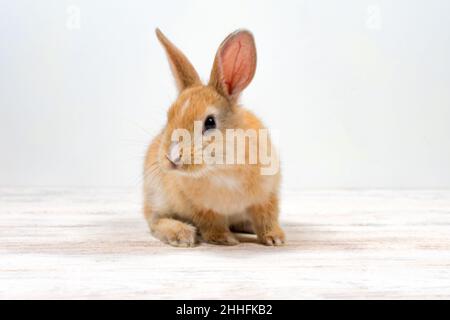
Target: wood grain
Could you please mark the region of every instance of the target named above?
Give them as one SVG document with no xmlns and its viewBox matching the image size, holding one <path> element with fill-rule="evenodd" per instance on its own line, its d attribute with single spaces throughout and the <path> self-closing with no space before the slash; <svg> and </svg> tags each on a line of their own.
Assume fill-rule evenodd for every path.
<svg viewBox="0 0 450 320">
<path fill-rule="evenodd" d="M 382 299 L 417 298 L 450 298 L 450 191 L 322 191 L 285 193 L 282 198 L 282 222 L 289 242 L 282 248 L 267 247 L 257 244 L 252 236 L 241 236 L 242 244 L 232 247 L 222 247 L 203 244 L 194 248 L 172 248 L 157 241 L 150 236 L 140 211 L 140 191 L 128 189 L 61 189 L 1 188 L 0 193 L 0 298 L 89 299 L 139 298 L 148 299 L 192 299 L 196 298 L 267 299 L 378 298 Z"/>
</svg>

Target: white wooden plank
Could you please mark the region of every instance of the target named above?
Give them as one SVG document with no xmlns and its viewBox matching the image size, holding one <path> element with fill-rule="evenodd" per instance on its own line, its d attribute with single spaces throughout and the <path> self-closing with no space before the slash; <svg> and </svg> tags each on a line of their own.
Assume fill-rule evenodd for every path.
<svg viewBox="0 0 450 320">
<path fill-rule="evenodd" d="M 150 236 L 140 211 L 139 190 L 121 189 L 65 189 L 1 188 L 0 193 L 0 298 L 149 298 L 158 299 L 229 298 L 233 299 L 264 298 L 312 298 L 450 298 L 450 191 L 318 191 L 285 193 L 282 198 L 282 221 L 288 237 L 288 244 L 282 248 L 265 247 L 256 243 L 253 238 L 243 237 L 244 243 L 234 247 L 224 247 L 202 244 L 195 248 L 172 248 L 157 241 Z"/>
</svg>

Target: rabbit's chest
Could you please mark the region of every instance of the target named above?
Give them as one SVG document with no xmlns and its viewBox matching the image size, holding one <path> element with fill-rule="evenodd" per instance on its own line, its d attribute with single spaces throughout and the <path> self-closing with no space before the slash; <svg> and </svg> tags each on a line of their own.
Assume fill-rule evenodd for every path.
<svg viewBox="0 0 450 320">
<path fill-rule="evenodd" d="M 211 210 L 224 215 L 231 215 L 245 212 L 245 211 L 253 202 L 253 200 L 245 186 L 245 181 L 244 181 L 238 177 L 218 176 L 208 178 L 208 181 L 200 184 L 189 190 L 188 194 L 189 200 L 195 205 L 193 206 Z"/>
</svg>

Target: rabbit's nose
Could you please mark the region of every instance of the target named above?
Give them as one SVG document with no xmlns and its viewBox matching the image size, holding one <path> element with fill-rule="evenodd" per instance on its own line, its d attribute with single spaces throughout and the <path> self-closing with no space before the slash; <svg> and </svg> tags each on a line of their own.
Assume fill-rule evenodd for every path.
<svg viewBox="0 0 450 320">
<path fill-rule="evenodd" d="M 177 166 L 181 164 L 181 159 L 182 157 L 180 147 L 178 142 L 172 142 L 169 149 L 169 153 L 167 157 L 171 163 Z"/>
</svg>

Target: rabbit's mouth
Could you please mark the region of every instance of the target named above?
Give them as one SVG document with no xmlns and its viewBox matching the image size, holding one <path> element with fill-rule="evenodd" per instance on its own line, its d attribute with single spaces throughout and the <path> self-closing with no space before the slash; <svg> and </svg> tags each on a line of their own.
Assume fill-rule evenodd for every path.
<svg viewBox="0 0 450 320">
<path fill-rule="evenodd" d="M 176 169 L 180 167 L 181 167 L 182 164 L 178 162 L 174 162 L 166 153 L 166 158 L 168 161 L 170 169 Z"/>
<path fill-rule="evenodd" d="M 196 179 L 204 177 L 208 175 L 208 173 L 214 169 L 212 166 L 204 166 L 194 165 L 196 166 L 190 165 L 182 165 L 174 168 L 171 166 L 168 170 L 170 173 L 184 177 Z"/>
<path fill-rule="evenodd" d="M 204 175 L 208 171 L 212 168 L 203 164 L 184 163 L 179 157 L 175 159 L 169 155 L 165 154 L 160 162 L 163 169 L 171 172 L 185 176 L 195 177 L 199 177 Z"/>
</svg>

